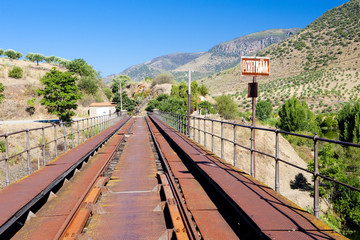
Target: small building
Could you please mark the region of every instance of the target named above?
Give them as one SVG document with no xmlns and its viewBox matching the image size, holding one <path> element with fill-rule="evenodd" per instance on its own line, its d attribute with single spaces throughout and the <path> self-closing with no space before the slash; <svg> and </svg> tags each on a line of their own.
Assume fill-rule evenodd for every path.
<svg viewBox="0 0 360 240">
<path fill-rule="evenodd" d="M 112 102 L 96 102 L 89 105 L 89 116 L 92 117 L 107 115 L 111 114 L 112 115 L 116 113 L 116 107 L 115 109 L 116 103 Z"/>
</svg>

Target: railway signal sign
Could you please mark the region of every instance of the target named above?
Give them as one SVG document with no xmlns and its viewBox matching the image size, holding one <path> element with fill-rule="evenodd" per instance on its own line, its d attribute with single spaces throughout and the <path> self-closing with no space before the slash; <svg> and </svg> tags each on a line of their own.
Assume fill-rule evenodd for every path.
<svg viewBox="0 0 360 240">
<path fill-rule="evenodd" d="M 258 96 L 258 84 L 256 81 L 257 76 L 270 76 L 270 58 L 260 57 L 247 57 L 243 56 L 245 57 L 241 57 L 241 67 L 242 75 L 248 75 L 253 76 L 253 82 L 248 84 L 248 97 L 252 99 L 252 127 L 255 127 L 255 123 L 256 99 Z M 255 178 L 255 152 L 251 152 L 250 175 Z M 255 128 L 251 132 L 251 149 L 255 150 Z"/>
<path fill-rule="evenodd" d="M 261 76 L 269 76 L 270 74 L 270 58 L 260 57 L 241 57 L 241 65 L 242 75 Z"/>
</svg>

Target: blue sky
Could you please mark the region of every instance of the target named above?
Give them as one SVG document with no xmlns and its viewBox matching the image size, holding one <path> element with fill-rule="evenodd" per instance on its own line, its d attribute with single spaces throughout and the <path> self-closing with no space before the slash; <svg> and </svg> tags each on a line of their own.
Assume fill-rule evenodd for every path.
<svg viewBox="0 0 360 240">
<path fill-rule="evenodd" d="M 118 73 L 130 66 L 147 61 L 155 57 L 175 52 L 197 52 L 206 51 L 215 45 L 248 34 L 264 30 L 279 28 L 305 27 L 328 10 L 347 2 L 346 0 L 274 0 L 270 1 L 256 0 L 184 0 L 180 1 L 166 0 L 106 0 L 98 1 L 86 0 L 0 0 L 0 17 L 1 27 L 0 48 L 17 50 L 25 55 L 29 52 L 41 53 L 47 56 L 53 55 L 71 60 L 78 58 L 83 58 L 104 76 Z"/>
</svg>

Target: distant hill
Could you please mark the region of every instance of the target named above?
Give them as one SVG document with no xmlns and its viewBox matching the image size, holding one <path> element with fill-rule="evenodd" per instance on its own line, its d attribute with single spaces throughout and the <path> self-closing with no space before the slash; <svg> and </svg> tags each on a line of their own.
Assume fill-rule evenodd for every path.
<svg viewBox="0 0 360 240">
<path fill-rule="evenodd" d="M 104 78 L 104 82 L 109 83 L 115 77 L 119 75 L 127 75 L 136 81 L 140 81 L 147 77 L 154 77 L 159 74 L 164 72 L 168 72 L 172 73 L 177 81 L 180 81 L 186 78 L 186 73 L 190 70 L 195 71 L 192 75 L 194 79 L 199 79 L 220 71 L 236 66 L 240 61 L 241 55 L 254 55 L 262 49 L 272 44 L 280 42 L 301 30 L 297 28 L 291 29 L 281 29 L 269 30 L 256 33 L 237 38 L 233 40 L 219 44 L 211 48 L 208 52 L 188 53 L 173 53 L 155 58 L 147 62 L 130 67 L 119 74 L 109 76 Z"/>
<path fill-rule="evenodd" d="M 352 0 L 344 4 L 328 11 L 304 29 L 279 43 L 271 45 L 257 53 L 258 56 L 270 57 L 271 77 L 258 77 L 260 84 L 260 97 L 272 102 L 273 106 L 277 107 L 293 95 L 307 101 L 314 111 L 332 111 L 340 108 L 342 102 L 359 99 L 360 95 L 359 73 L 360 67 L 360 0 Z M 214 94 L 231 93 L 238 102 L 240 107 L 244 110 L 250 110 L 250 101 L 247 97 L 247 82 L 251 81 L 250 77 L 241 76 L 240 65 L 202 79 L 206 85 L 210 88 L 210 92 Z"/>
</svg>

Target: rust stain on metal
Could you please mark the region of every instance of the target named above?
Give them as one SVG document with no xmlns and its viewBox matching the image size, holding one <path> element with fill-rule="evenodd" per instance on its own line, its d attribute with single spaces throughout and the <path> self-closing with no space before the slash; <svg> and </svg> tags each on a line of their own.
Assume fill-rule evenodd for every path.
<svg viewBox="0 0 360 240">
<path fill-rule="evenodd" d="M 149 138 L 149 133 L 143 118 L 137 118 L 132 133 L 129 137 L 112 176 L 117 180 L 111 180 L 107 186 L 110 192 L 102 197 L 98 203 L 105 213 L 93 215 L 92 219 L 87 229 L 86 235 L 92 239 L 115 239 L 120 237 L 123 239 L 159 239 L 163 233 L 167 231 L 164 217 L 162 212 L 154 211 L 161 202 L 159 192 L 156 191 L 158 183 L 156 176 L 157 171 L 155 162 L 155 158 L 152 151 Z"/>
<path fill-rule="evenodd" d="M 24 226 L 14 237 L 14 239 L 26 239 L 31 237 L 33 239 L 49 239 L 58 238 L 64 228 L 68 223 L 75 211 L 80 205 L 90 188 L 106 165 L 107 161 L 111 160 L 112 153 L 108 152 L 108 154 L 100 154 L 96 155 L 88 161 L 88 164 L 84 165 L 81 171 L 71 178 L 69 182 L 62 187 L 56 195 L 58 196 L 53 198 L 44 205 L 36 214 L 38 217 L 33 219 Z M 6 197 L 11 197 L 18 191 L 28 186 L 23 192 L 17 192 L 20 196 L 15 199 L 19 201 L 13 204 L 14 200 L 7 201 L 6 207 L 11 204 L 13 205 L 8 210 L 9 215 L 11 209 L 17 207 L 32 199 L 32 195 L 36 194 L 36 191 L 40 191 L 51 182 L 51 180 L 57 176 L 80 158 L 81 154 L 85 155 L 89 147 L 87 144 L 83 144 L 61 156 L 49 166 L 45 166 L 44 168 L 22 182 L 10 185 L 4 193 L 11 193 Z M 121 125 L 117 124 L 101 136 L 96 136 L 89 140 L 89 145 L 92 146 L 96 145 L 104 139 L 113 131 L 117 129 Z M 108 148 L 115 150 L 117 145 L 115 142 L 119 142 L 123 137 L 116 135 L 104 145 L 103 149 Z M 1 202 L 9 198 L 1 198 Z M 0 211 L 5 211 L 2 207 Z"/>
<path fill-rule="evenodd" d="M 293 236 L 304 236 L 298 239 L 307 239 L 311 236 L 317 236 L 321 238 L 347 239 L 337 233 L 333 233 L 331 228 L 287 199 L 255 179 L 240 170 L 225 163 L 219 158 L 213 155 L 207 154 L 207 150 L 196 144 L 185 136 L 175 131 L 155 117 L 151 117 L 182 150 L 188 156 L 194 161 L 196 167 L 206 174 L 207 177 L 212 179 L 224 192 L 228 196 L 235 202 L 256 225 L 263 233 L 282 236 L 280 232 L 292 231 L 306 233 L 304 234 L 293 234 Z"/>
</svg>

